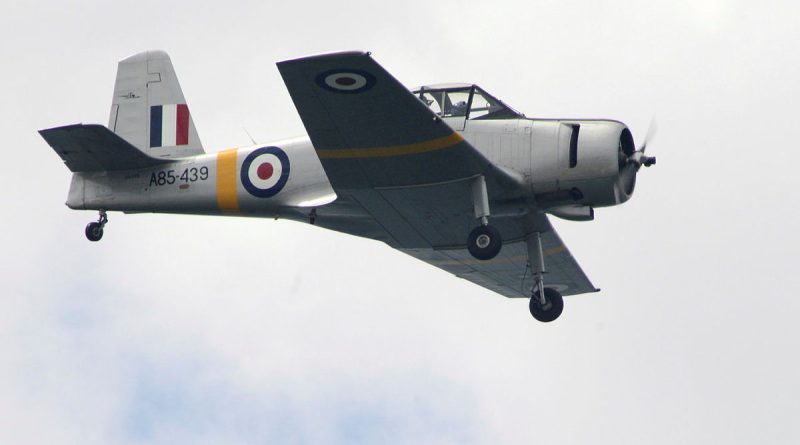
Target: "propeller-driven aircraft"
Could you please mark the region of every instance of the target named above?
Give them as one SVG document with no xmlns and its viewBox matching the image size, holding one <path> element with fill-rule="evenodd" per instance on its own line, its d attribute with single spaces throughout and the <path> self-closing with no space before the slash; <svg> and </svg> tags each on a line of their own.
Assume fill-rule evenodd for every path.
<svg viewBox="0 0 800 445">
<path fill-rule="evenodd" d="M 640 166 L 654 165 L 657 159 L 645 155 L 645 144 L 637 150 L 630 129 L 615 120 L 529 119 L 475 84 L 431 85 L 409 91 L 365 52 L 340 52 L 284 61 L 276 64 L 310 137 L 205 153 L 169 57 L 164 51 L 145 51 L 119 62 L 108 126 L 76 124 L 39 131 L 73 173 L 66 204 L 70 209 L 99 210 L 99 219 L 86 225 L 85 234 L 90 241 L 101 240 L 109 211 L 170 213 L 285 218 L 380 241 L 398 250 L 509 298 L 530 298 L 529 311 L 538 321 L 553 321 L 563 312 L 563 296 L 597 291 L 549 222 L 548 215 L 584 222 L 594 218 L 594 208 L 621 204 L 631 198 Z"/>
</svg>

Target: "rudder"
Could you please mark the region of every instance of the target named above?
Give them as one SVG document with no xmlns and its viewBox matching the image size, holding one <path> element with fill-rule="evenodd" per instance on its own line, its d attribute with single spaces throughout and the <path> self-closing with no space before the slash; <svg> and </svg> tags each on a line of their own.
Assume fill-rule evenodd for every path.
<svg viewBox="0 0 800 445">
<path fill-rule="evenodd" d="M 108 128 L 149 155 L 157 157 L 179 157 L 200 154 L 204 152 L 182 91 L 168 54 L 159 50 L 152 50 L 136 54 L 120 61 L 118 67 Z"/>
</svg>

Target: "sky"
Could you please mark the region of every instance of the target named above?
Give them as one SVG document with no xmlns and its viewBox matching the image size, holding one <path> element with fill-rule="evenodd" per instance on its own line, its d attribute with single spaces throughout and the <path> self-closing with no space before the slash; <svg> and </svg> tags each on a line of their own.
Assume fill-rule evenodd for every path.
<svg viewBox="0 0 800 445">
<path fill-rule="evenodd" d="M 798 153 L 793 137 L 800 98 L 800 9 L 795 2 L 684 1 L 370 2 L 165 2 L 5 2 L 0 18 L 3 154 L 0 188 L 5 203 L 0 245 L 0 444 L 134 444 L 377 443 L 397 444 L 612 443 L 792 443 L 800 441 L 800 302 L 796 295 Z M 341 50 L 366 50 L 406 86 L 455 81 L 476 83 L 530 117 L 611 118 L 625 122 L 641 142 L 654 115 L 659 127 L 647 153 L 658 156 L 658 165 L 641 172 L 633 199 L 620 207 L 597 209 L 595 222 L 555 221 L 557 230 L 601 293 L 566 298 L 563 317 L 550 325 L 534 322 L 524 300 L 508 300 L 375 242 L 292 222 L 261 219 L 111 213 L 103 241 L 89 244 L 82 230 L 97 214 L 64 207 L 71 173 L 35 131 L 72 123 L 107 123 L 117 61 L 141 50 L 168 50 L 207 152 L 249 144 L 248 131 L 259 143 L 305 134 L 274 63 L 291 57 Z"/>
</svg>

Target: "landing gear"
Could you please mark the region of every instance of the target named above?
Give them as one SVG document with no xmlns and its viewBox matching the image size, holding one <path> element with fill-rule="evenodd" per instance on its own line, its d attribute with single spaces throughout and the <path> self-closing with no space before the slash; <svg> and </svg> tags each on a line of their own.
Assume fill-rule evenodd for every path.
<svg viewBox="0 0 800 445">
<path fill-rule="evenodd" d="M 469 235 L 467 247 L 471 255 L 477 259 L 482 260 L 488 260 L 494 258 L 500 252 L 502 245 L 501 237 L 499 232 L 495 227 L 488 225 L 481 225 L 472 230 Z"/>
<path fill-rule="evenodd" d="M 556 290 L 552 288 L 545 288 L 543 276 L 546 272 L 544 262 L 544 258 L 540 232 L 535 232 L 527 238 L 528 255 L 529 263 L 534 279 L 534 284 L 530 301 L 529 308 L 532 316 L 537 320 L 541 322 L 550 322 L 556 320 L 561 314 L 563 310 L 563 299 L 560 293 Z"/>
<path fill-rule="evenodd" d="M 529 306 L 530 312 L 535 319 L 541 322 L 549 322 L 553 321 L 559 317 L 563 310 L 563 299 L 559 292 L 551 288 L 544 288 L 543 294 L 537 290 L 532 293 Z"/>
<path fill-rule="evenodd" d="M 99 213 L 99 217 L 97 222 L 91 222 L 86 226 L 85 230 L 85 234 L 88 240 L 94 242 L 98 241 L 102 238 L 104 225 L 108 222 L 107 214 L 103 209 Z"/>
<path fill-rule="evenodd" d="M 500 251 L 502 247 L 502 239 L 499 230 L 488 224 L 488 218 L 490 215 L 487 189 L 485 179 L 482 175 L 474 179 L 472 186 L 474 211 L 475 216 L 481 224 L 470 232 L 467 241 L 467 246 L 468 250 L 473 257 L 480 260 L 489 260 L 495 257 Z"/>
</svg>

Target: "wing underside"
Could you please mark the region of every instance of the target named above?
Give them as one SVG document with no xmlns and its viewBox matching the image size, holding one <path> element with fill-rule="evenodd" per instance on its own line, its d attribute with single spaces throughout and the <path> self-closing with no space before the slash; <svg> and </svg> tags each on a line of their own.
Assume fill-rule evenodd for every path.
<svg viewBox="0 0 800 445">
<path fill-rule="evenodd" d="M 329 229 L 382 241 L 418 259 L 507 297 L 514 298 L 527 298 L 534 283 L 528 263 L 527 246 L 523 238 L 511 239 L 505 242 L 498 256 L 488 262 L 474 259 L 463 246 L 463 236 L 475 223 L 469 216 L 452 219 L 434 218 L 425 223 L 419 223 L 427 215 L 436 215 L 438 210 L 427 211 L 433 207 L 427 204 L 422 207 L 404 206 L 403 201 L 395 202 L 388 201 L 377 191 L 371 189 L 355 196 L 342 194 L 335 202 L 318 209 L 316 224 Z M 581 268 L 546 217 L 537 218 L 537 225 L 542 234 L 542 242 L 546 268 L 545 283 L 565 295 L 571 295 L 598 291 Z M 500 227 L 501 233 L 514 233 L 515 228 L 523 227 L 522 217 L 499 217 L 492 220 L 493 224 Z M 413 248 L 403 247 L 411 244 L 421 246 Z M 414 198 L 404 198 L 414 203 Z"/>
<path fill-rule="evenodd" d="M 492 260 L 483 261 L 473 258 L 466 249 L 435 250 L 431 249 L 401 249 L 406 253 L 441 269 L 509 298 L 529 298 L 534 283 L 528 263 L 527 246 L 523 240 L 504 244 L 500 254 Z M 563 296 L 597 291 L 554 230 L 542 234 L 542 239 L 546 266 L 545 282 L 547 287 L 556 288 Z"/>
</svg>

